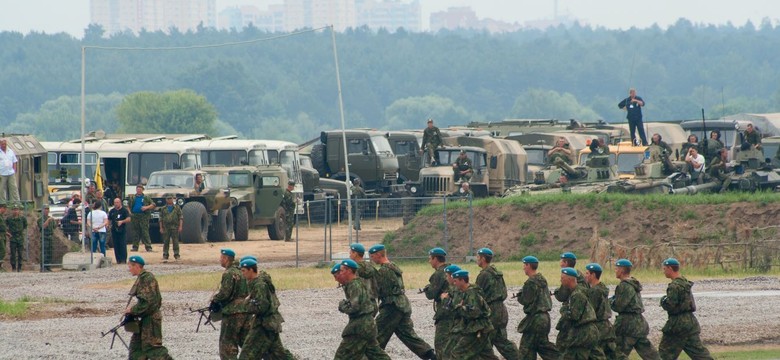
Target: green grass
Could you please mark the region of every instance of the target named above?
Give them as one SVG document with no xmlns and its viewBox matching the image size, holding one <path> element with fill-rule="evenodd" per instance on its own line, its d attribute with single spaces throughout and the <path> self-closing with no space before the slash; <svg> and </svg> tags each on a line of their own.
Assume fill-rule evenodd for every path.
<svg viewBox="0 0 780 360">
<path fill-rule="evenodd" d="M 28 302 L 21 300 L 11 302 L 7 302 L 3 300 L 0 300 L 0 315 L 3 315 L 13 317 L 18 317 L 23 315 L 27 312 L 28 308 Z"/>
</svg>

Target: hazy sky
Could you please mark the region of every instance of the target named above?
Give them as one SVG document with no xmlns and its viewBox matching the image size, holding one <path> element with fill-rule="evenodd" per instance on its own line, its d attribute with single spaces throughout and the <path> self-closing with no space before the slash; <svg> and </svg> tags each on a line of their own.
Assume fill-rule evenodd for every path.
<svg viewBox="0 0 780 360">
<path fill-rule="evenodd" d="M 616 0 L 558 0 L 558 14 L 568 14 L 594 26 L 613 28 L 648 27 L 655 23 L 665 27 L 684 17 L 696 23 L 724 24 L 728 22 L 741 26 L 751 19 L 756 26 L 765 18 L 771 19 L 776 26 L 780 23 L 780 1 L 754 0 L 652 0 L 638 1 Z M 0 0 L 0 31 L 8 30 L 26 33 L 33 31 L 43 31 L 47 33 L 67 32 L 80 38 L 90 19 L 89 0 Z M 521 22 L 553 17 L 554 0 L 421 0 L 423 11 L 422 27 L 427 28 L 430 13 L 442 10 L 452 6 L 471 6 L 480 18 L 488 17 L 511 22 Z M 283 0 L 217 0 L 217 11 L 228 6 L 250 4 L 263 8 L 270 3 L 281 3 Z"/>
</svg>

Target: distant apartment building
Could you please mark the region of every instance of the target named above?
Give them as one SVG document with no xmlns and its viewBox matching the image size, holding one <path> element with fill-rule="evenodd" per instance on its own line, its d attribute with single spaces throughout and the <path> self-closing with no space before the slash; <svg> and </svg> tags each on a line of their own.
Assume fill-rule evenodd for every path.
<svg viewBox="0 0 780 360">
<path fill-rule="evenodd" d="M 269 5 L 267 10 L 261 10 L 254 6 L 248 6 L 233 7 L 227 8 L 219 13 L 219 28 L 239 31 L 251 25 L 254 27 L 267 32 L 282 32 L 286 31 L 285 24 L 284 5 Z"/>
<path fill-rule="evenodd" d="M 486 30 L 492 33 L 505 32 L 511 32 L 520 29 L 521 25 L 517 23 L 509 23 L 502 21 L 487 18 L 483 19 L 478 18 L 476 12 L 470 7 L 451 7 L 444 11 L 431 13 L 430 18 L 430 29 L 433 33 L 443 29 L 449 30 L 464 29 Z"/>
<path fill-rule="evenodd" d="M 357 18 L 358 27 L 365 25 L 372 29 L 378 29 L 383 28 L 392 31 L 402 28 L 408 32 L 419 32 L 422 30 L 421 21 L 422 16 L 420 2 L 416 0 L 409 3 L 405 3 L 400 1 L 360 0 L 356 0 Z"/>
<path fill-rule="evenodd" d="M 143 30 L 152 32 L 159 30 L 167 32 L 173 27 L 183 32 L 196 29 L 200 25 L 207 28 L 215 28 L 217 24 L 216 0 L 90 0 L 91 23 L 101 25 L 108 35 L 124 31 L 130 31 L 137 33 Z"/>
</svg>

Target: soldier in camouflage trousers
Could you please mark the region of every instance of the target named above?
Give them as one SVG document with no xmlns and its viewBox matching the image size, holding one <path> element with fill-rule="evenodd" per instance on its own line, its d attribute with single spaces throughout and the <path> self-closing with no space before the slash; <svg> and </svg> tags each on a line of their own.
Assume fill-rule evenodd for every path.
<svg viewBox="0 0 780 360">
<path fill-rule="evenodd" d="M 43 236 L 43 240 L 44 256 L 43 261 L 44 271 L 51 271 L 50 267 L 53 259 L 54 245 L 54 232 L 58 225 L 56 220 L 49 216 L 49 212 L 50 208 L 48 204 L 43 205 L 43 213 L 42 218 L 38 221 L 39 230 Z"/>
<path fill-rule="evenodd" d="M 561 286 L 568 289 L 572 292 L 566 302 L 566 306 L 562 313 L 559 323 L 562 329 L 566 329 L 566 336 L 562 344 L 558 344 L 562 360 L 575 360 L 584 359 L 593 360 L 606 359 L 598 346 L 599 334 L 596 324 L 596 314 L 589 302 L 587 294 L 588 289 L 577 283 L 578 272 L 571 267 L 561 268 Z"/>
<path fill-rule="evenodd" d="M 428 300 L 433 300 L 435 332 L 434 339 L 434 348 L 439 358 L 443 358 L 444 347 L 448 340 L 449 332 L 452 325 L 451 316 L 449 316 L 449 311 L 442 306 L 442 300 L 441 296 L 448 290 L 449 284 L 444 269 L 451 264 L 446 263 L 446 250 L 437 247 L 429 250 L 429 263 L 435 271 L 429 278 L 429 283 L 422 290 Z"/>
<path fill-rule="evenodd" d="M 522 305 L 525 316 L 518 326 L 517 331 L 523 334 L 519 346 L 519 360 L 537 360 L 537 354 L 543 359 L 559 359 L 560 354 L 555 345 L 550 342 L 548 338 L 551 327 L 551 322 L 549 312 L 552 306 L 548 284 L 544 276 L 538 271 L 539 260 L 533 256 L 527 256 L 522 259 L 524 272 L 528 277 L 521 290 L 516 296 L 518 302 Z"/>
<path fill-rule="evenodd" d="M 6 245 L 8 237 L 8 230 L 6 222 L 6 211 L 7 209 L 5 200 L 0 200 L 0 272 L 5 271 L 3 267 L 3 262 L 5 258 L 6 254 Z"/>
<path fill-rule="evenodd" d="M 10 261 L 13 271 L 21 272 L 23 259 L 24 242 L 26 231 L 28 225 L 26 217 L 21 212 L 22 205 L 14 203 L 11 215 L 6 219 L 6 223 L 10 236 L 10 240 L 9 244 L 10 248 Z"/>
<path fill-rule="evenodd" d="M 508 339 L 506 328 L 508 324 L 508 312 L 504 302 L 507 297 L 507 290 L 503 275 L 491 262 L 494 254 L 489 248 L 483 248 L 477 251 L 477 265 L 482 269 L 476 279 L 476 284 L 481 290 L 484 298 L 491 310 L 490 315 L 493 331 L 491 338 L 491 342 L 501 355 L 508 359 L 517 359 L 519 355 L 517 346 Z"/>
<path fill-rule="evenodd" d="M 250 324 L 245 302 L 248 292 L 246 280 L 239 269 L 238 264 L 235 260 L 235 252 L 231 249 L 220 249 L 220 264 L 225 270 L 222 275 L 219 290 L 212 298 L 209 307 L 211 313 L 220 313 L 222 317 L 220 329 L 219 352 L 221 360 L 232 359 L 237 359 L 241 347 L 248 333 Z"/>
<path fill-rule="evenodd" d="M 377 272 L 378 297 L 380 301 L 380 308 L 376 320 L 378 331 L 377 341 L 384 350 L 392 335 L 396 334 L 401 341 L 421 359 L 436 359 L 433 348 L 417 335 L 414 330 L 414 326 L 411 317 L 411 306 L 409 300 L 405 294 L 402 272 L 398 267 L 387 258 L 384 245 L 373 245 L 369 250 L 371 261 L 381 266 Z"/>
<path fill-rule="evenodd" d="M 129 346 L 129 360 L 139 359 L 160 360 L 172 359 L 167 350 L 162 343 L 162 314 L 160 310 L 162 298 L 160 293 L 158 284 L 153 274 L 144 269 L 145 262 L 142 257 L 135 255 L 128 258 L 128 271 L 134 276 L 138 276 L 131 290 L 129 295 L 137 298 L 137 304 L 126 307 L 125 314 L 138 319 L 140 331 L 132 335 Z"/>
<path fill-rule="evenodd" d="M 173 247 L 174 257 L 176 260 L 180 259 L 179 244 L 179 235 L 183 228 L 183 216 L 181 208 L 174 203 L 175 197 L 172 193 L 166 196 L 166 206 L 160 208 L 159 228 L 164 241 L 163 250 L 163 259 L 168 261 L 169 255 L 169 247 L 171 242 L 173 242 Z"/>
<path fill-rule="evenodd" d="M 373 317 L 376 312 L 376 303 L 370 297 L 364 282 L 357 277 L 358 263 L 351 259 L 341 261 L 334 275 L 335 279 L 342 285 L 346 299 L 340 301 L 338 308 L 339 311 L 349 316 L 349 321 L 341 334 L 342 340 L 336 352 L 334 360 L 351 360 L 365 358 L 369 360 L 389 360 L 390 358 L 380 346 L 377 340 L 377 327 Z"/>
<path fill-rule="evenodd" d="M 585 277 L 590 287 L 587 291 L 588 299 L 596 314 L 596 324 L 599 334 L 599 338 L 598 347 L 603 351 L 605 356 L 609 359 L 614 359 L 618 357 L 615 339 L 614 329 L 611 324 L 610 320 L 612 313 L 608 299 L 609 295 L 609 289 L 600 281 L 600 277 L 603 271 L 602 267 L 596 263 L 586 265 Z"/>
<path fill-rule="evenodd" d="M 376 305 L 374 313 L 371 317 L 375 316 L 378 311 L 377 292 L 377 283 L 376 279 L 378 271 L 368 262 L 364 261 L 365 247 L 359 243 L 353 243 L 350 247 L 350 259 L 354 261 L 358 264 L 358 269 L 356 273 L 358 277 L 363 283 L 369 295 L 370 300 Z"/>
<path fill-rule="evenodd" d="M 275 292 L 275 288 L 269 275 L 262 271 L 258 272 L 256 260 L 247 258 L 240 262 L 240 269 L 247 281 L 249 296 L 245 303 L 248 313 L 254 314 L 249 332 L 244 341 L 239 359 L 263 359 L 272 360 L 283 359 L 288 360 L 293 358 L 290 352 L 285 349 L 281 341 L 282 324 L 284 320 L 278 310 L 280 304 Z"/>
<path fill-rule="evenodd" d="M 149 223 L 151 212 L 155 207 L 151 199 L 143 193 L 144 187 L 140 184 L 136 186 L 136 195 L 128 197 L 128 202 L 132 218 L 130 223 L 133 235 L 132 247 L 131 251 L 138 251 L 140 242 L 143 242 L 147 253 L 152 251 L 151 241 L 149 235 Z"/>
<path fill-rule="evenodd" d="M 559 311 L 562 316 L 567 309 L 568 303 L 567 301 L 573 290 L 572 290 L 562 286 L 554 290 L 553 295 L 561 304 L 561 307 Z M 575 254 L 571 252 L 565 252 L 561 254 L 559 264 L 560 268 L 564 268 L 568 267 L 573 268 L 575 267 L 577 258 Z M 556 329 L 559 331 L 556 338 L 556 344 L 559 350 L 561 350 L 561 344 L 564 344 L 568 334 L 566 334 L 567 329 L 561 329 L 562 324 L 559 319 Z M 587 289 L 588 285 L 583 275 L 580 271 L 575 269 L 577 276 L 577 285 Z"/>
<path fill-rule="evenodd" d="M 708 350 L 702 343 L 700 336 L 700 326 L 694 314 L 696 307 L 691 288 L 694 283 L 681 276 L 679 271 L 680 265 L 678 259 L 670 258 L 663 262 L 664 275 L 673 281 L 667 287 L 666 295 L 661 298 L 661 306 L 668 314 L 668 320 L 662 329 L 663 335 L 659 347 L 660 359 L 677 359 L 683 350 L 692 360 L 709 360 L 713 359 Z"/>
<path fill-rule="evenodd" d="M 490 319 L 491 315 L 490 307 L 484 298 L 478 286 L 469 283 L 469 273 L 465 270 L 460 270 L 452 274 L 454 286 L 458 289 L 457 302 L 453 301 L 450 305 L 456 319 L 452 331 L 455 338 L 451 354 L 451 359 L 464 360 L 476 359 L 499 360 L 492 350 L 491 337 L 494 330 Z"/>
<path fill-rule="evenodd" d="M 285 241 L 292 241 L 292 231 L 295 224 L 295 210 L 296 208 L 295 197 L 292 192 L 296 183 L 292 180 L 288 182 L 287 189 L 284 191 L 282 200 L 281 205 L 285 212 Z"/>
<path fill-rule="evenodd" d="M 444 343 L 440 354 L 437 349 L 436 354 L 438 359 L 447 360 L 452 359 L 452 351 L 456 341 L 456 336 L 452 331 L 456 321 L 455 314 L 452 307 L 460 301 L 458 295 L 460 292 L 454 285 L 452 274 L 462 269 L 456 265 L 450 265 L 444 268 L 448 284 L 447 290 L 440 295 L 441 301 L 440 307 L 436 312 L 434 319 L 436 326 L 441 326 L 444 330 Z"/>
<path fill-rule="evenodd" d="M 610 302 L 611 309 L 618 313 L 615 320 L 614 329 L 616 337 L 616 344 L 620 359 L 627 359 L 634 348 L 643 360 L 655 360 L 659 359 L 658 353 L 647 337 L 649 333 L 649 326 L 643 315 L 644 309 L 641 297 L 642 287 L 638 280 L 630 276 L 632 264 L 628 259 L 619 259 L 615 265 L 616 276 L 620 281 Z"/>
</svg>

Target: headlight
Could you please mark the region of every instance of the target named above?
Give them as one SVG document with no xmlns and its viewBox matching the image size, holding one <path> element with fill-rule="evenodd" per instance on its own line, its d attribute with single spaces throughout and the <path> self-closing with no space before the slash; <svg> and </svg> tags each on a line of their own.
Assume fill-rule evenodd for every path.
<svg viewBox="0 0 780 360">
<path fill-rule="evenodd" d="M 183 198 L 179 198 L 176 200 L 176 204 L 180 206 L 183 206 L 184 204 L 184 200 Z"/>
<path fill-rule="evenodd" d="M 412 194 L 416 194 L 418 191 L 417 186 L 412 186 L 410 187 L 410 191 Z"/>
</svg>

